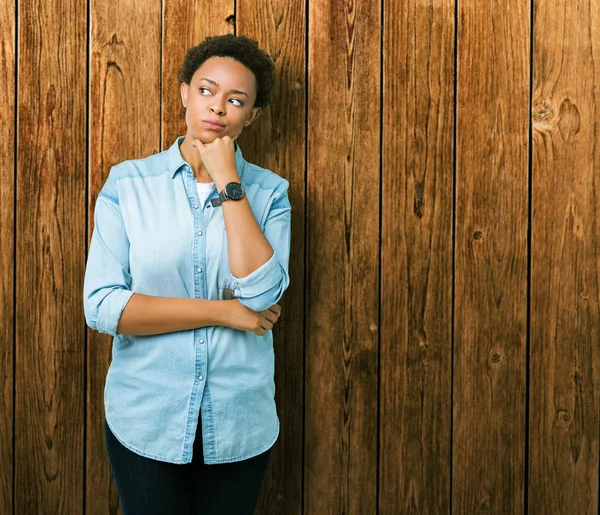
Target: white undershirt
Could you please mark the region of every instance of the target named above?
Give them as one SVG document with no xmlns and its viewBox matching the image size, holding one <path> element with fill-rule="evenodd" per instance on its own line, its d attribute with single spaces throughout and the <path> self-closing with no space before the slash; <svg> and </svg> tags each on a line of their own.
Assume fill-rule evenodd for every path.
<svg viewBox="0 0 600 515">
<path fill-rule="evenodd" d="M 203 183 L 197 182 L 197 188 L 201 207 L 203 206 L 206 200 L 212 192 L 214 186 L 214 182 L 207 183 Z"/>
</svg>

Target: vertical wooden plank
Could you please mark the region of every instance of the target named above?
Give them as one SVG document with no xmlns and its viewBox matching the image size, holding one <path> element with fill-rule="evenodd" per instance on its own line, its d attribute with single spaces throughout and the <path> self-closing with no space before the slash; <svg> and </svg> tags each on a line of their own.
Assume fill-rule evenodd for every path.
<svg viewBox="0 0 600 515">
<path fill-rule="evenodd" d="M 91 36 L 89 158 L 89 185 L 88 238 L 91 238 L 93 227 L 93 213 L 97 196 L 112 166 L 127 159 L 143 157 L 159 151 L 160 131 L 160 70 L 161 0 L 119 0 L 109 3 L 98 0 L 91 0 Z M 88 330 L 88 354 L 87 455 L 86 514 L 116 513 L 119 501 L 106 455 L 103 427 L 104 408 L 103 393 L 107 369 L 110 362 L 112 337 Z"/>
<path fill-rule="evenodd" d="M 310 514 L 363 514 L 375 512 L 377 489 L 378 321 L 380 126 L 380 55 L 381 7 L 379 0 L 359 0 L 355 2 L 331 2 L 324 0 L 312 0 L 309 5 L 307 268 L 305 473 L 305 513 Z"/>
<path fill-rule="evenodd" d="M 85 131 L 86 65 L 85 46 L 86 2 L 21 0 L 19 4 L 18 121 L 17 175 L 16 302 L 16 330 L 15 513 L 80 513 L 83 505 L 84 343 L 84 319 L 81 302 L 83 283 L 85 239 Z"/>
<path fill-rule="evenodd" d="M 381 392 L 379 509 L 381 514 L 441 514 L 450 512 L 450 488 L 452 321 L 452 198 L 454 72 L 454 1 L 439 0 L 426 5 L 416 1 L 404 3 L 389 1 L 384 4 L 383 142 L 381 328 Z"/>
<path fill-rule="evenodd" d="M 15 160 L 14 156 L 15 134 L 15 37 L 15 0 L 0 3 L 0 132 L 1 136 L 0 141 L 0 214 L 0 269 L 2 273 L 0 281 L 0 315 L 2 322 L 0 326 L 0 379 L 2 386 L 0 398 L 0 482 L 0 506 L 4 512 L 11 513 L 13 508 L 13 430 L 14 328 L 13 323 L 14 307 L 14 206 Z"/>
<path fill-rule="evenodd" d="M 292 240 L 290 256 L 290 286 L 282 300 L 282 315 L 274 330 L 276 400 L 281 427 L 279 439 L 274 449 L 256 511 L 261 514 L 300 515 L 302 511 L 302 486 L 303 466 L 302 445 L 303 435 L 304 271 L 305 165 L 305 72 L 306 8 L 303 0 L 292 0 L 284 4 L 267 0 L 237 0 L 237 33 L 256 39 L 275 61 L 276 82 L 272 102 L 257 121 L 244 131 L 238 141 L 246 159 L 280 174 L 291 183 L 288 193 L 292 207 Z"/>
<path fill-rule="evenodd" d="M 481 9 L 470 3 L 458 2 L 458 51 L 455 290 L 455 346 L 453 466 L 453 512 L 473 514 L 478 513 L 495 514 L 522 513 L 524 508 L 524 478 L 527 290 L 528 158 L 530 12 L 528 2 L 512 0 Z"/>
<path fill-rule="evenodd" d="M 533 129 L 531 315 L 531 398 L 529 512 L 533 514 L 559 513 L 598 514 L 599 370 L 599 289 L 600 257 L 598 216 L 600 212 L 600 117 L 598 87 L 600 80 L 600 4 L 590 0 L 574 3 L 563 0 L 535 1 L 534 22 L 534 82 L 532 106 Z"/>
<path fill-rule="evenodd" d="M 200 43 L 206 37 L 220 34 L 233 33 L 235 24 L 235 0 L 216 0 L 209 2 L 198 0 L 185 1 L 181 0 L 163 0 L 163 8 L 164 16 L 162 36 L 163 40 L 162 59 L 162 87 L 161 91 L 162 109 L 162 121 L 161 148 L 169 148 L 178 136 L 186 134 L 185 114 L 182 106 L 178 78 L 178 74 L 183 62 L 186 51 L 190 48 Z"/>
</svg>

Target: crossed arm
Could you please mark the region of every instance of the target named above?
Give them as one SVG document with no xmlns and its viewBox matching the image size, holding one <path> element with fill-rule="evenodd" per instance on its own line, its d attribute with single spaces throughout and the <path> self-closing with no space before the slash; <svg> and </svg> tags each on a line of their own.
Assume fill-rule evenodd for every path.
<svg viewBox="0 0 600 515">
<path fill-rule="evenodd" d="M 229 262 L 236 288 L 238 298 L 231 300 L 212 300 L 189 298 L 174 298 L 146 295 L 130 291 L 131 278 L 128 271 L 128 242 L 120 212 L 109 198 L 99 197 L 94 217 L 95 225 L 89 256 L 84 287 L 86 321 L 93 329 L 113 335 L 117 333 L 143 335 L 160 334 L 209 326 L 219 325 L 263 335 L 277 322 L 282 310 L 277 303 L 289 281 L 287 273 L 287 255 L 283 268 L 269 241 L 281 236 L 282 231 L 289 233 L 290 210 L 286 191 L 282 203 L 272 206 L 263 232 L 257 222 L 246 198 L 236 202 L 228 201 L 223 204 L 229 251 Z M 289 244 L 283 251 L 289 253 Z"/>
</svg>

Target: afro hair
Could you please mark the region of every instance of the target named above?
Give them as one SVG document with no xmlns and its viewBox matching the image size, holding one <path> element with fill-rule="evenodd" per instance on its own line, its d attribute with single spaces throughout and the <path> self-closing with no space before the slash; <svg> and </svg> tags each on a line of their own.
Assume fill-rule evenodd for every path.
<svg viewBox="0 0 600 515">
<path fill-rule="evenodd" d="M 185 56 L 183 64 L 179 72 L 179 86 L 183 83 L 190 84 L 194 74 L 206 60 L 212 57 L 227 57 L 235 59 L 253 72 L 257 83 L 257 95 L 254 106 L 264 108 L 269 104 L 274 83 L 274 63 L 270 56 L 258 46 L 258 42 L 245 36 L 235 36 L 230 34 L 215 36 L 209 36 L 198 45 L 189 49 Z"/>
</svg>

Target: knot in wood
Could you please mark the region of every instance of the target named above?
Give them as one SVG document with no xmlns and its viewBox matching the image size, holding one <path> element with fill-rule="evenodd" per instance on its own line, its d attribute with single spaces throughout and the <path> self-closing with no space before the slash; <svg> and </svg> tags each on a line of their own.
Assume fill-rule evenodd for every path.
<svg viewBox="0 0 600 515">
<path fill-rule="evenodd" d="M 555 112 L 553 108 L 549 99 L 544 99 L 541 104 L 535 105 L 533 109 L 533 119 L 534 123 L 547 123 L 553 120 Z"/>
</svg>

